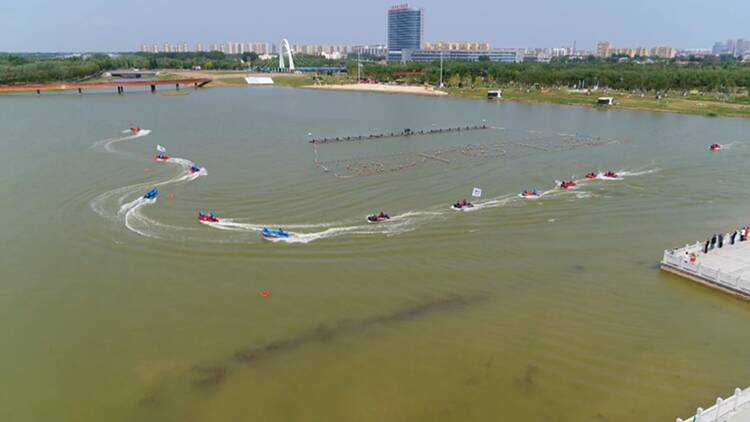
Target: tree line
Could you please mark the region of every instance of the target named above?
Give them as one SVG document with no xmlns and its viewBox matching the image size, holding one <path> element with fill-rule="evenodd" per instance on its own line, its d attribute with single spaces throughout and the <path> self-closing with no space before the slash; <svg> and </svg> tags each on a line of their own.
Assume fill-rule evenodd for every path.
<svg viewBox="0 0 750 422">
<path fill-rule="evenodd" d="M 203 70 L 243 70 L 250 69 L 270 71 L 278 67 L 278 60 L 260 60 L 258 54 L 251 52 L 240 54 L 228 54 L 214 51 L 209 52 L 175 53 L 132 53 L 113 55 L 99 54 L 63 56 L 51 54 L 18 54 L 0 53 L 0 84 L 44 83 L 65 81 L 70 82 L 98 76 L 102 73 L 110 70 L 135 68 L 152 70 L 157 69 L 191 69 L 199 67 Z M 296 66 L 336 66 L 344 64 L 344 60 L 329 60 L 320 56 L 304 55 L 295 55 Z"/>
<path fill-rule="evenodd" d="M 675 60 L 649 63 L 632 61 L 622 62 L 592 58 L 588 60 L 556 60 L 549 63 L 505 63 L 482 60 L 474 62 L 460 61 L 447 61 L 443 63 L 443 83 L 450 87 L 488 87 L 514 85 L 530 87 L 537 85 L 550 87 L 554 86 L 586 89 L 596 87 L 633 91 L 654 91 L 700 89 L 712 91 L 730 91 L 750 88 L 750 65 L 734 60 L 717 60 L 713 58 L 680 62 Z M 404 64 L 363 63 L 362 68 L 363 77 L 383 82 L 396 81 L 411 83 L 438 85 L 440 80 L 440 62 L 413 62 Z M 356 74 L 356 63 L 349 63 L 349 75 Z"/>
<path fill-rule="evenodd" d="M 448 87 L 545 86 L 575 87 L 584 89 L 598 87 L 632 91 L 653 91 L 698 89 L 728 92 L 750 88 L 750 65 L 732 59 L 712 57 L 701 59 L 655 61 L 604 59 L 590 58 L 586 60 L 559 59 L 548 63 L 505 63 L 482 60 L 474 62 L 460 61 L 446 61 L 443 65 L 443 83 Z M 240 55 L 231 55 L 218 52 L 196 52 L 192 53 L 131 53 L 115 55 L 97 54 L 65 57 L 47 54 L 0 54 L 0 84 L 39 83 L 61 81 L 76 81 L 96 76 L 109 70 L 133 68 L 148 69 L 189 69 L 199 67 L 204 70 L 247 70 L 271 71 L 277 67 L 278 61 L 274 59 L 261 60 L 256 53 L 244 53 Z M 362 62 L 361 75 L 365 78 L 383 82 L 395 81 L 407 83 L 439 85 L 440 80 L 440 62 L 385 63 L 370 60 Z M 353 58 L 338 60 L 329 60 L 319 56 L 295 55 L 295 64 L 299 67 L 347 66 L 349 76 L 357 75 L 357 60 Z"/>
<path fill-rule="evenodd" d="M 75 81 L 96 76 L 109 70 L 135 68 L 146 69 L 190 69 L 196 66 L 206 69 L 243 69 L 247 67 L 245 59 L 257 59 L 257 55 L 253 53 L 244 56 L 236 55 L 229 55 L 219 52 L 206 52 L 204 53 L 136 53 L 116 55 L 95 54 L 87 55 L 64 56 L 44 54 L 0 54 L 0 84 L 40 83 L 64 81 Z"/>
</svg>

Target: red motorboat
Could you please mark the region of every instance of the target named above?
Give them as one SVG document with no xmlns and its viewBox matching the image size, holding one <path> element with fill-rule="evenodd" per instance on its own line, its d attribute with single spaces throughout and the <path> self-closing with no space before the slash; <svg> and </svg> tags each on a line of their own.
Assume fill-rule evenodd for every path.
<svg viewBox="0 0 750 422">
<path fill-rule="evenodd" d="M 214 213 L 206 213 L 202 211 L 200 211 L 198 216 L 198 220 L 202 222 L 209 223 L 219 223 L 219 219 L 216 217 Z"/>
<path fill-rule="evenodd" d="M 560 187 L 564 189 L 568 189 L 577 186 L 577 184 L 573 181 L 564 181 L 560 183 Z"/>
<path fill-rule="evenodd" d="M 367 221 L 370 223 L 375 223 L 388 221 L 391 217 L 389 215 L 383 212 L 378 213 L 380 214 L 375 214 L 367 216 Z"/>
</svg>

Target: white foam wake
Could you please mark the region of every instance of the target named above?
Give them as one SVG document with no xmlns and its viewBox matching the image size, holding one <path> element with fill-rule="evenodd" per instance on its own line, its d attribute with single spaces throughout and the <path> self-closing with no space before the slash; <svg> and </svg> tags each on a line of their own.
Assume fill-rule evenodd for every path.
<svg viewBox="0 0 750 422">
<path fill-rule="evenodd" d="M 317 240 L 347 235 L 396 235 L 414 230 L 417 224 L 442 216 L 444 212 L 432 211 L 408 211 L 401 214 L 392 215 L 389 221 L 375 224 L 366 221 L 365 215 L 360 219 L 354 220 L 307 224 L 251 223 L 241 219 L 222 218 L 219 222 L 204 223 L 210 227 L 221 230 L 259 233 L 265 228 L 283 228 L 290 236 L 286 238 L 265 238 L 265 240 L 276 243 L 309 243 Z"/>
<path fill-rule="evenodd" d="M 105 139 L 100 141 L 95 142 L 92 146 L 97 147 L 103 147 L 107 151 L 111 153 L 120 153 L 112 148 L 112 146 L 120 142 L 124 141 L 143 137 L 149 135 L 152 131 L 148 129 L 142 129 L 137 133 L 126 136 Z M 121 133 L 133 133 L 129 130 L 126 130 Z"/>
<path fill-rule="evenodd" d="M 137 220 L 143 222 L 143 219 L 138 212 L 140 208 L 146 205 L 151 205 L 157 202 L 157 198 L 148 199 L 140 197 L 130 202 L 122 205 L 117 214 L 122 217 L 127 228 L 132 231 L 146 237 L 153 237 L 147 232 L 136 227 L 132 222 L 132 220 Z"/>
<path fill-rule="evenodd" d="M 192 173 L 189 169 L 193 162 L 182 158 L 172 157 L 164 162 L 175 164 L 181 168 L 179 173 L 169 179 L 155 183 L 151 182 L 143 182 L 114 189 L 103 193 L 94 198 L 90 204 L 91 209 L 102 217 L 115 221 L 122 221 L 128 229 L 138 234 L 148 237 L 156 237 L 145 229 L 156 224 L 151 220 L 147 219 L 139 210 L 144 205 L 153 204 L 155 200 L 147 200 L 141 196 L 149 189 L 153 187 L 162 187 L 173 184 L 195 180 L 200 177 L 207 175 L 206 169 L 202 167 L 200 172 Z M 140 195 L 135 199 L 126 202 L 135 195 Z M 135 222 L 141 223 L 136 226 Z"/>
<path fill-rule="evenodd" d="M 623 170 L 619 172 L 617 172 L 618 175 L 622 177 L 626 177 L 641 176 L 655 173 L 659 171 L 661 169 L 655 168 L 651 169 L 638 171 L 629 171 Z"/>
</svg>

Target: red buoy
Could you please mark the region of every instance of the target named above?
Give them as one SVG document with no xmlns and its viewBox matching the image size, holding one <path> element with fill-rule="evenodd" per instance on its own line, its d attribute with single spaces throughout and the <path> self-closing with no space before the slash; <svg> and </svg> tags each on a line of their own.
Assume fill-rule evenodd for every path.
<svg viewBox="0 0 750 422">
<path fill-rule="evenodd" d="M 267 290 L 263 290 L 265 291 L 261 291 L 260 294 L 263 297 L 268 297 L 270 296 L 270 292 Z"/>
</svg>

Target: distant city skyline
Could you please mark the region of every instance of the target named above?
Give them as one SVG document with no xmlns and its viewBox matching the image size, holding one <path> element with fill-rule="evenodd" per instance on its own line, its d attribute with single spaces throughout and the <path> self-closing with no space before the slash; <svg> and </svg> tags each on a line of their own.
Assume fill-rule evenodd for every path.
<svg viewBox="0 0 750 422">
<path fill-rule="evenodd" d="M 304 2 L 284 3 L 264 2 L 257 4 L 235 0 L 218 0 L 209 4 L 195 0 L 184 0 L 178 5 L 156 1 L 134 0 L 112 4 L 88 0 L 61 2 L 49 0 L 8 0 L 0 6 L 0 51 L 21 52 L 98 51 L 136 51 L 142 43 L 187 43 L 191 46 L 235 40 L 257 40 L 274 44 L 285 38 L 296 44 L 347 45 L 386 44 L 385 22 L 388 8 L 402 2 L 380 0 L 353 5 L 350 1 L 335 0 L 312 3 Z M 721 0 L 710 2 L 667 0 L 656 2 L 638 0 L 616 3 L 591 0 L 574 0 L 567 2 L 537 0 L 526 2 L 503 3 L 487 0 L 470 0 L 459 3 L 442 1 L 409 2 L 410 6 L 424 9 L 426 25 L 424 42 L 433 42 L 447 40 L 488 42 L 497 47 L 555 47 L 572 45 L 575 40 L 578 49 L 594 51 L 598 42 L 606 39 L 616 45 L 639 46 L 667 45 L 682 49 L 697 48 L 711 49 L 716 42 L 733 38 L 750 38 L 747 17 L 750 13 L 750 3 L 745 0 Z"/>
</svg>

